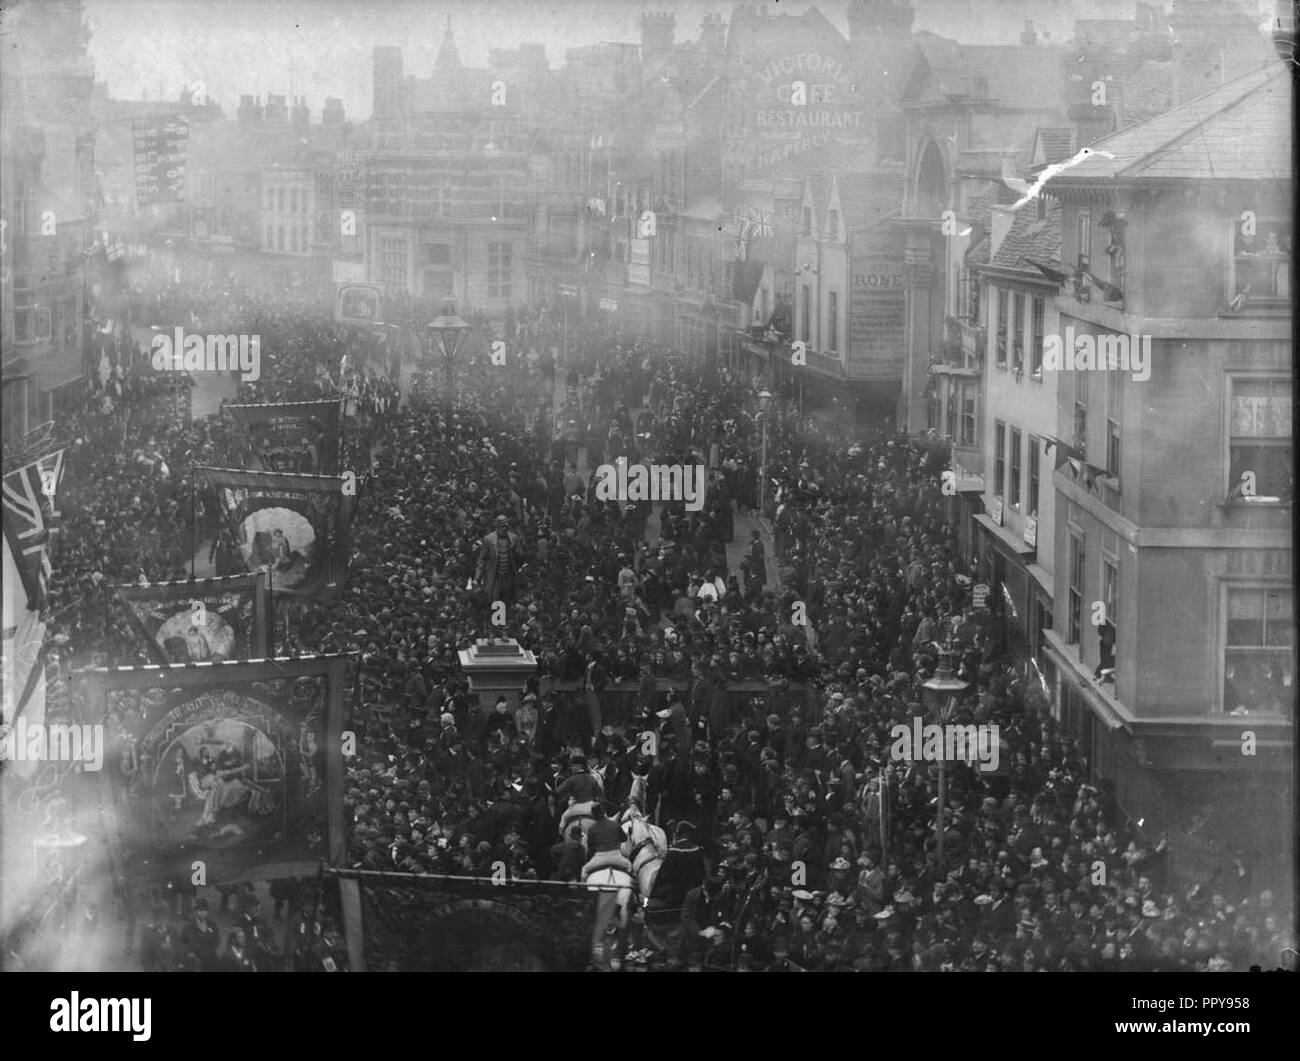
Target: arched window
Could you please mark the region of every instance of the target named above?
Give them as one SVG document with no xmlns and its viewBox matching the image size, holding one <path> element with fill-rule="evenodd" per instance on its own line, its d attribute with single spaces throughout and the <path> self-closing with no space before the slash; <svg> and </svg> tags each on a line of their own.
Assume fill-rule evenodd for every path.
<svg viewBox="0 0 1300 1061">
<path fill-rule="evenodd" d="M 938 218 L 947 205 L 947 184 L 943 160 L 940 150 L 934 142 L 930 142 L 923 151 L 917 177 L 916 212 L 917 216 Z"/>
</svg>

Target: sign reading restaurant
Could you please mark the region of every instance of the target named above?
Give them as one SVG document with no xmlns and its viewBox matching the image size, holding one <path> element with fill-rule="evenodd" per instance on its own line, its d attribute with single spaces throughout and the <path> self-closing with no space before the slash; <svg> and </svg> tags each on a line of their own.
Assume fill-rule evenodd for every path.
<svg viewBox="0 0 1300 1061">
<path fill-rule="evenodd" d="M 744 128 L 744 143 L 736 146 L 744 164 L 760 167 L 777 163 L 815 149 L 859 142 L 869 127 L 859 102 L 857 85 L 849 76 L 842 61 L 820 52 L 777 55 L 760 64 L 749 80 Z"/>
</svg>

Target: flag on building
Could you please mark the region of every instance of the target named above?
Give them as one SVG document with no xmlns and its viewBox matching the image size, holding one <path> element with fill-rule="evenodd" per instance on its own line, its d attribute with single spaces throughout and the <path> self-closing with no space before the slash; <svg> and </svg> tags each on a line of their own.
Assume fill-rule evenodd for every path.
<svg viewBox="0 0 1300 1061">
<path fill-rule="evenodd" d="M 27 609 L 39 613 L 44 608 L 50 568 L 48 549 L 56 495 L 63 474 L 65 447 L 61 446 L 34 458 L 19 457 L 14 467 L 3 474 L 3 526 L 5 541 L 10 550 L 20 582 L 27 595 Z"/>
<path fill-rule="evenodd" d="M 0 644 L 0 712 L 6 725 L 24 717 L 29 724 L 44 724 L 46 709 L 45 659 L 45 622 L 41 619 L 47 598 L 51 567 L 48 550 L 58 488 L 64 471 L 64 446 L 48 449 L 38 457 L 22 456 L 11 462 L 3 478 L 3 638 Z M 35 769 L 36 761 L 22 760 L 13 765 L 18 774 L 27 775 Z M 46 436 L 39 440 L 48 446 Z"/>
</svg>

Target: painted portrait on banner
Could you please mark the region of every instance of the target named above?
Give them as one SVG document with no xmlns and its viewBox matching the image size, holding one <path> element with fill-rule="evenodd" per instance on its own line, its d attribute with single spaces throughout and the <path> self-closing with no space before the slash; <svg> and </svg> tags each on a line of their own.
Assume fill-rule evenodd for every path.
<svg viewBox="0 0 1300 1061">
<path fill-rule="evenodd" d="M 156 873 L 170 867 L 187 874 L 194 860 L 203 861 L 211 883 L 237 878 L 259 863 L 309 862 L 323 856 L 328 826 L 326 726 L 331 703 L 341 704 L 341 697 L 332 698 L 324 673 L 279 680 L 239 681 L 240 669 L 267 664 L 231 663 L 218 670 L 184 670 L 187 687 L 178 687 L 144 668 L 118 668 L 104 674 L 104 707 L 110 732 L 123 734 L 130 752 L 122 757 L 125 798 L 116 814 L 127 855 Z M 137 688 L 113 688 L 113 683 L 135 680 Z"/>
<path fill-rule="evenodd" d="M 268 571 L 273 594 L 286 593 L 299 599 L 329 600 L 337 596 L 346 580 L 350 537 L 350 522 L 356 496 L 345 477 L 275 473 L 209 468 L 201 469 L 216 493 L 237 566 L 249 572 Z"/>
<path fill-rule="evenodd" d="M 269 569 L 274 589 L 291 589 L 300 586 L 307 577 L 316 553 L 316 535 L 309 519 L 298 511 L 276 506 L 254 510 L 241 521 L 237 538 L 237 545 L 249 570 Z"/>
<path fill-rule="evenodd" d="M 114 586 L 114 596 L 125 611 L 143 649 L 155 663 L 199 663 L 259 657 L 266 655 L 269 620 L 268 590 L 265 574 L 254 573 L 200 580 Z"/>
</svg>

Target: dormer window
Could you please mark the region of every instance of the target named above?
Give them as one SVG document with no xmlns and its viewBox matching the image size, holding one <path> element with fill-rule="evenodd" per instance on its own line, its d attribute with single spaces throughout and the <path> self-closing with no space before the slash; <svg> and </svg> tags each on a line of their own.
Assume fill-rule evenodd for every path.
<svg viewBox="0 0 1300 1061">
<path fill-rule="evenodd" d="M 812 208 L 805 205 L 802 209 L 802 231 L 805 236 L 811 236 L 813 231 Z"/>
<path fill-rule="evenodd" d="M 827 238 L 833 241 L 838 240 L 839 234 L 839 219 L 840 215 L 838 210 L 830 210 L 828 213 Z"/>
<path fill-rule="evenodd" d="M 1292 276 L 1292 235 L 1288 220 L 1281 216 L 1258 214 L 1253 211 L 1243 211 L 1233 216 L 1234 229 L 1232 271 L 1230 290 L 1234 308 L 1242 308 L 1252 302 L 1289 302 Z"/>
</svg>

